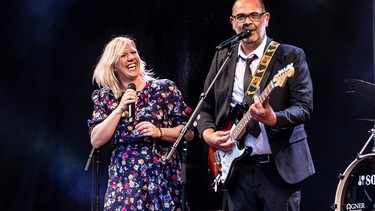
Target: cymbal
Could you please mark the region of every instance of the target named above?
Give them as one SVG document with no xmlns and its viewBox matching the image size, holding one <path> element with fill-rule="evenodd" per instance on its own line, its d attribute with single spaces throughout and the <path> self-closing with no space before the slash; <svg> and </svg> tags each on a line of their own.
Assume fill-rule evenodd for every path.
<svg viewBox="0 0 375 211">
<path fill-rule="evenodd" d="M 356 119 L 360 121 L 374 122 L 375 122 L 375 119 L 367 118 L 362 118 L 360 119 Z"/>
<path fill-rule="evenodd" d="M 349 87 L 353 89 L 354 93 L 358 93 L 357 94 L 370 102 L 375 103 L 375 84 L 373 84 L 369 82 L 357 79 L 346 79 L 345 82 Z"/>
</svg>

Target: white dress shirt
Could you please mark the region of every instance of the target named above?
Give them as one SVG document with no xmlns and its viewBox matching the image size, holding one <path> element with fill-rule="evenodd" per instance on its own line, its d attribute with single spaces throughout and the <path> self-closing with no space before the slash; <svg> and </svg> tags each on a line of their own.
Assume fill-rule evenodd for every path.
<svg viewBox="0 0 375 211">
<path fill-rule="evenodd" d="M 253 60 L 250 66 L 251 71 L 253 76 L 259 64 L 265 48 L 266 44 L 266 40 L 265 38 L 260 46 L 248 55 L 245 55 L 243 51 L 240 43 L 238 55 L 236 68 L 235 73 L 234 84 L 232 96 L 232 104 L 233 106 L 239 103 L 242 103 L 244 96 L 245 91 L 243 85 L 245 71 L 246 65 L 246 58 L 251 58 L 255 55 L 257 55 L 257 58 Z M 261 131 L 260 135 L 256 138 L 249 134 L 246 135 L 245 140 L 245 145 L 253 148 L 252 155 L 257 154 L 271 154 L 271 150 L 269 144 L 268 137 L 267 137 L 265 128 L 263 123 L 259 123 L 260 125 Z M 258 95 L 260 94 L 258 89 L 257 94 Z"/>
</svg>

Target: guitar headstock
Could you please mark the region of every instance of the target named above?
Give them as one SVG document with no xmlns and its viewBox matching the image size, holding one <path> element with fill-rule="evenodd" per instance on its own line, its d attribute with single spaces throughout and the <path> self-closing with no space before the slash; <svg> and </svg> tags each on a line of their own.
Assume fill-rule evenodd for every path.
<svg viewBox="0 0 375 211">
<path fill-rule="evenodd" d="M 285 84 L 287 80 L 287 78 L 292 77 L 294 74 L 294 70 L 293 63 L 289 64 L 287 66 L 280 70 L 278 72 L 274 77 L 272 81 L 273 81 L 274 85 L 277 86 L 283 87 Z"/>
</svg>

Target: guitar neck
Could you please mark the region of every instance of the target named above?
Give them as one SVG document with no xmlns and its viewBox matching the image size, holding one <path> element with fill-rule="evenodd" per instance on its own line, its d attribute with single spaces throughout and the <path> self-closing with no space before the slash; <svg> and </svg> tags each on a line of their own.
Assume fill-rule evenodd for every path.
<svg viewBox="0 0 375 211">
<path fill-rule="evenodd" d="M 260 104 L 261 103 L 263 103 L 266 98 L 269 97 L 269 96 L 274 89 L 275 87 L 273 82 L 272 84 L 272 80 L 267 86 L 259 97 Z"/>
<path fill-rule="evenodd" d="M 242 137 L 249 122 L 251 121 L 252 117 L 249 111 L 249 109 L 238 123 L 235 128 L 232 132 L 232 135 L 235 140 L 239 140 Z M 264 90 L 259 97 L 260 104 L 261 103 L 263 103 L 265 99 L 269 96 L 274 89 L 275 87 L 274 83 L 271 81 Z"/>
</svg>

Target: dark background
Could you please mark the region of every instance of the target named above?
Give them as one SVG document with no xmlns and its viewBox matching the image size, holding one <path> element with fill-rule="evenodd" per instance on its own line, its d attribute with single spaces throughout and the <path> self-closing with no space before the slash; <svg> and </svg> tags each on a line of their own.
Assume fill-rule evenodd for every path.
<svg viewBox="0 0 375 211">
<path fill-rule="evenodd" d="M 0 210 L 91 210 L 93 201 L 96 165 L 92 165 L 86 173 L 84 168 L 91 149 L 86 122 L 92 111 L 91 93 L 97 87 L 91 83 L 92 73 L 104 46 L 113 36 L 131 34 L 136 38 L 141 57 L 147 62 L 147 68 L 152 68 L 160 78 L 169 78 L 176 82 L 182 92 L 186 102 L 194 109 L 203 90 L 203 83 L 217 44 L 234 35 L 229 21 L 232 1 L 152 0 L 115 0 L 99 1 L 77 0 L 8 0 L 0 2 L 0 65 L 1 69 L 0 102 Z M 348 89 L 345 79 L 352 78 L 374 82 L 374 0 L 303 0 L 266 0 L 266 6 L 271 15 L 268 35 L 277 41 L 302 47 L 306 53 L 314 85 L 314 114 L 308 128 L 311 149 L 316 167 L 317 173 L 305 181 L 303 188 L 302 211 L 329 210 L 334 200 L 339 181 L 337 175 L 345 170 L 367 141 L 374 122 L 357 120 L 361 118 L 375 118 L 373 102 L 358 95 L 345 93 Z M 221 194 L 208 190 L 206 166 L 202 142 L 197 138 L 188 146 L 187 197 L 192 210 L 212 210 L 221 208 Z M 109 149 L 105 146 L 99 150 L 99 191 L 101 201 L 105 188 Z"/>
</svg>

